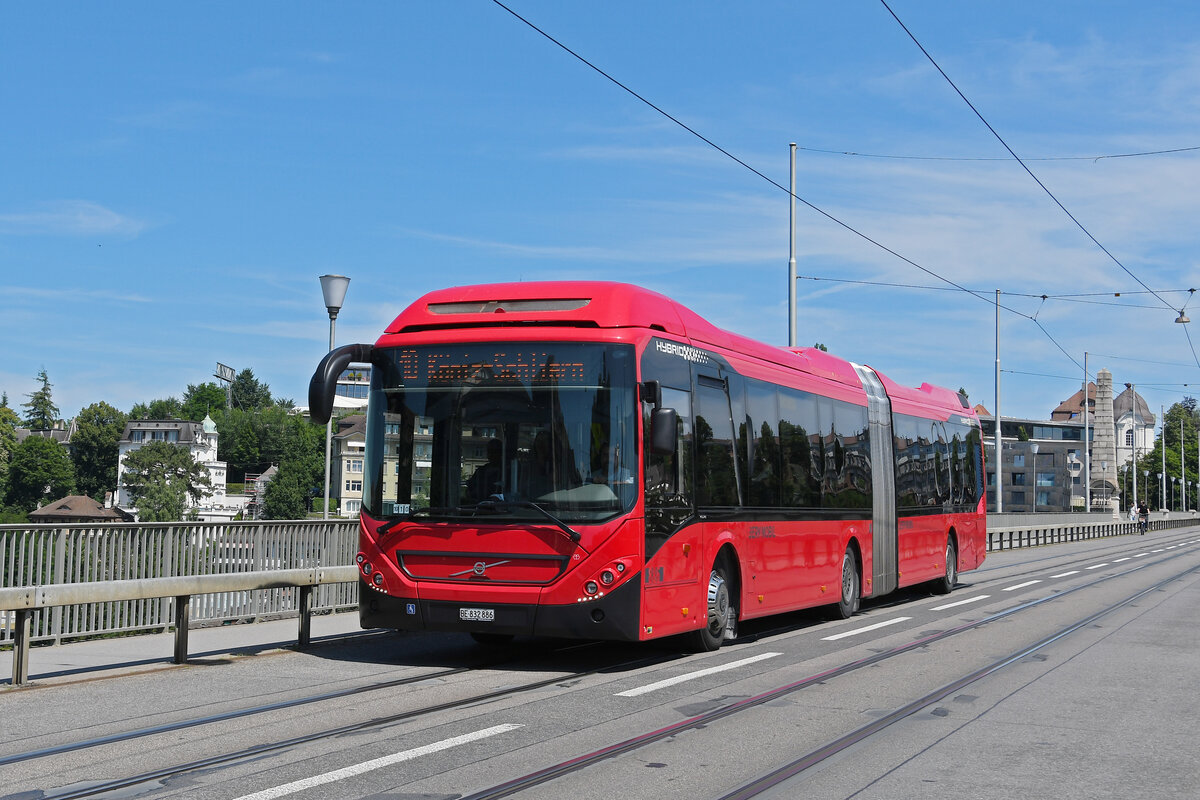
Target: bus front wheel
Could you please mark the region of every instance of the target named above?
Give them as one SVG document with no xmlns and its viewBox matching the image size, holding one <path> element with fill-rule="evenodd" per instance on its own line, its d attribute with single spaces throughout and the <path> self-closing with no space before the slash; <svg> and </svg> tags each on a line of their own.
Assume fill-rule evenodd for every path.
<svg viewBox="0 0 1200 800">
<path fill-rule="evenodd" d="M 707 596 L 707 618 L 705 626 L 691 633 L 690 640 L 691 649 L 698 652 L 716 651 L 721 645 L 723 640 L 736 638 L 737 626 L 737 610 L 727 572 L 727 567 L 723 563 L 714 566 L 710 574 Z"/>
</svg>

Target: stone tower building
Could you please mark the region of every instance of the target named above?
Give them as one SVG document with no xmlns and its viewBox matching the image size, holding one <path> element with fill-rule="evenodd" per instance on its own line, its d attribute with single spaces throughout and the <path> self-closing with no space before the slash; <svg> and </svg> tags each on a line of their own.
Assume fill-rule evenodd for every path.
<svg viewBox="0 0 1200 800">
<path fill-rule="evenodd" d="M 1090 464 L 1092 507 L 1106 506 L 1111 502 L 1116 502 L 1117 493 L 1117 468 L 1113 397 L 1113 384 L 1111 371 L 1102 368 L 1097 374 L 1094 434 Z"/>
</svg>

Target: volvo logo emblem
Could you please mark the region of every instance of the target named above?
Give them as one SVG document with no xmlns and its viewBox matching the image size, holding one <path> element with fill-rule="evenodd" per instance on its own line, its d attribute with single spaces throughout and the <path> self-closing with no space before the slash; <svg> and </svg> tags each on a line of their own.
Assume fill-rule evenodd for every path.
<svg viewBox="0 0 1200 800">
<path fill-rule="evenodd" d="M 477 577 L 484 577 L 487 570 L 491 568 L 510 563 L 510 560 L 501 560 L 489 564 L 483 561 L 479 561 L 475 562 L 472 568 L 464 570 L 458 572 L 450 573 L 449 577 L 460 577 L 466 575 L 471 574 Z"/>
</svg>

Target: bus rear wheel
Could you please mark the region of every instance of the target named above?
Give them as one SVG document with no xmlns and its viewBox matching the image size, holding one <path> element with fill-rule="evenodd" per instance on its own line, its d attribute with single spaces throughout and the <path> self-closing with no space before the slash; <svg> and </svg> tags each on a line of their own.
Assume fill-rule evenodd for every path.
<svg viewBox="0 0 1200 800">
<path fill-rule="evenodd" d="M 837 612 L 841 619 L 848 619 L 859 610 L 861 597 L 861 587 L 858 568 L 858 560 L 853 548 L 848 547 L 843 558 L 840 599 L 837 605 Z"/>
<path fill-rule="evenodd" d="M 692 650 L 698 652 L 716 651 L 725 639 L 737 638 L 737 609 L 727 571 L 727 566 L 723 563 L 714 566 L 710 574 L 707 596 L 707 620 L 705 626 L 691 633 L 689 643 Z"/>
<path fill-rule="evenodd" d="M 945 573 L 943 577 L 935 580 L 933 584 L 933 591 L 937 594 L 949 594 L 952 590 L 957 581 L 957 551 L 953 538 L 948 538 L 945 555 Z"/>
</svg>

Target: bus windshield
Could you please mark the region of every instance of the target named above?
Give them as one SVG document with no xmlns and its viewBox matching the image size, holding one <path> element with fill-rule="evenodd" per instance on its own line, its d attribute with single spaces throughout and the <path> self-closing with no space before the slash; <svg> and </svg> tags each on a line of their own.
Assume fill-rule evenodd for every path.
<svg viewBox="0 0 1200 800">
<path fill-rule="evenodd" d="M 635 354 L 632 345 L 570 342 L 444 344 L 375 350 L 368 410 L 366 460 L 363 490 L 364 511 L 377 518 L 403 518 L 506 523 L 515 518 L 545 522 L 548 515 L 565 523 L 599 522 L 631 509 L 635 501 L 637 483 Z"/>
</svg>

